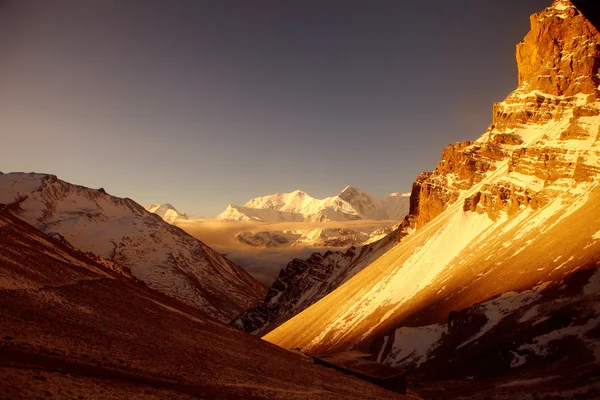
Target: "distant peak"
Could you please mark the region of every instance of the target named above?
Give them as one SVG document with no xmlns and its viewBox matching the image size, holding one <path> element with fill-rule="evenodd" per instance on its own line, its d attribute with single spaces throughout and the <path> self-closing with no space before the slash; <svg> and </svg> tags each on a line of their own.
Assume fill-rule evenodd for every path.
<svg viewBox="0 0 600 400">
<path fill-rule="evenodd" d="M 162 218 L 171 223 L 177 219 L 189 219 L 186 213 L 182 213 L 175 208 L 172 204 L 168 203 L 162 204 L 150 204 L 143 207 L 150 212 L 158 215 Z"/>
<path fill-rule="evenodd" d="M 355 187 L 351 185 L 347 185 L 340 193 L 340 194 L 347 193 L 361 192 L 365 192 L 365 191 L 359 188 Z"/>
</svg>

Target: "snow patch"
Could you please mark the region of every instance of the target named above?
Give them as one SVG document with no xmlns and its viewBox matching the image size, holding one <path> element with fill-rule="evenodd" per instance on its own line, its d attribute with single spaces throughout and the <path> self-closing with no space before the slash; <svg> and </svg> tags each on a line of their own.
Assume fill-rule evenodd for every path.
<svg viewBox="0 0 600 400">
<path fill-rule="evenodd" d="M 421 327 L 403 327 L 396 330 L 394 334 L 395 338 L 391 351 L 386 361 L 396 365 L 411 363 L 418 366 L 427 360 L 428 353 L 436 348 L 438 343 L 446 331 L 446 326 L 438 324 Z"/>
</svg>

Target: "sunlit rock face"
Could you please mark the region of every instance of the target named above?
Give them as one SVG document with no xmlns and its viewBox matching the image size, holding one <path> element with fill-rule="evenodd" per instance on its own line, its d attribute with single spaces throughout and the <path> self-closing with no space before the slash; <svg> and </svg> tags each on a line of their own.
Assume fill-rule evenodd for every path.
<svg viewBox="0 0 600 400">
<path fill-rule="evenodd" d="M 489 217 L 496 218 L 501 210 L 507 210 L 511 215 L 523 206 L 530 206 L 535 209 L 544 205 L 561 190 L 553 185 L 568 187 L 570 183 L 587 182 L 598 172 L 596 161 L 598 150 L 594 145 L 600 134 L 596 123 L 599 112 L 597 102 L 600 98 L 599 49 L 600 38 L 598 31 L 569 0 L 555 1 L 552 7 L 531 16 L 531 30 L 517 48 L 517 62 L 519 74 L 519 87 L 502 102 L 493 105 L 493 121 L 486 133 L 475 142 L 463 142 L 448 146 L 443 152 L 441 160 L 433 173 L 419 176 L 420 200 L 417 211 L 419 227 L 429 222 L 460 197 L 461 191 L 468 190 L 498 168 L 498 164 L 508 161 L 508 171 L 513 177 L 526 178 L 536 183 L 514 181 L 488 185 L 465 201 L 465 210 L 489 213 Z M 534 134 L 536 128 L 545 125 L 552 126 L 545 134 Z M 560 120 L 560 126 L 552 125 Z"/>
<path fill-rule="evenodd" d="M 600 262 L 600 104 L 598 76 L 600 33 L 570 2 L 561 0 L 532 17 L 532 30 L 518 47 L 519 87 L 502 102 L 494 105 L 492 125 L 477 140 L 461 142 L 447 147 L 434 171 L 421 174 L 413 185 L 410 212 L 417 229 L 355 276 L 323 299 L 265 336 L 266 340 L 287 348 L 299 348 L 312 353 L 328 353 L 353 348 L 384 354 L 391 353 L 391 337 L 400 329 L 425 327 L 446 323 L 452 313 L 507 293 L 528 291 L 547 283 L 555 287 L 577 271 L 595 270 Z M 428 354 L 429 348 L 417 350 L 421 343 L 407 341 L 401 354 Z M 543 334 L 566 327 L 559 324 L 539 330 Z M 554 291 L 544 292 L 544 301 L 552 303 Z M 550 363 L 563 361 L 542 355 L 540 359 Z M 584 340 L 582 345 L 595 354 L 589 343 Z M 597 370 L 599 359 L 588 360 Z M 598 307 L 597 297 L 586 298 Z M 469 354 L 476 359 L 481 348 Z M 534 368 L 536 364 L 525 364 L 521 368 Z M 477 335 L 462 332 L 463 338 Z M 445 333 L 434 331 L 433 336 Z"/>
<path fill-rule="evenodd" d="M 554 1 L 553 7 L 531 16 L 531 30 L 517 47 L 517 58 L 519 85 L 526 92 L 537 90 L 556 96 L 573 96 L 579 94 L 591 94 L 597 97 L 597 92 L 600 81 L 598 74 L 599 63 L 597 58 L 598 44 L 597 30 L 575 6 L 568 0 Z"/>
</svg>

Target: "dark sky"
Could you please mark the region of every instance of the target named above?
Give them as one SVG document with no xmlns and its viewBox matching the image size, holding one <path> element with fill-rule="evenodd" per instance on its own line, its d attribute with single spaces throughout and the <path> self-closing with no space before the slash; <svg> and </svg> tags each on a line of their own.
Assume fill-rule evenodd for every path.
<svg viewBox="0 0 600 400">
<path fill-rule="evenodd" d="M 51 172 L 66 180 L 92 187 L 105 187 L 109 193 L 130 197 L 142 203 L 169 201 L 184 212 L 211 218 L 231 203 L 242 203 L 254 196 L 301 189 L 318 198 L 333 195 L 350 183 L 379 196 L 396 191 L 408 191 L 419 172 L 434 169 L 445 144 L 477 138 L 491 122 L 492 101 L 501 101 L 516 85 L 515 46 L 529 30 L 529 15 L 550 5 L 550 0 L 359 1 L 139 0 L 8 1 L 0 2 L 0 133 L 0 170 Z"/>
</svg>

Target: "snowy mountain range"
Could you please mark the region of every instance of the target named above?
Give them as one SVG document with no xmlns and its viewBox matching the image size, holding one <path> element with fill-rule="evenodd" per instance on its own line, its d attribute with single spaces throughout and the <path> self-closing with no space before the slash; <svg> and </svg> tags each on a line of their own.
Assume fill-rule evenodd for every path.
<svg viewBox="0 0 600 400">
<path fill-rule="evenodd" d="M 184 213 L 180 213 L 174 206 L 169 203 L 163 204 L 156 204 L 144 205 L 144 208 L 148 211 L 156 214 L 160 216 L 164 220 L 169 223 L 173 224 L 180 220 L 188 220 L 188 216 Z"/>
<path fill-rule="evenodd" d="M 65 241 L 75 248 L 128 267 L 136 278 L 144 282 L 151 288 L 168 295 L 196 308 L 221 321 L 228 321 L 263 297 L 264 289 L 253 277 L 221 255 L 175 226 L 169 224 L 130 199 L 111 196 L 102 189 L 96 190 L 64 182 L 53 175 L 42 174 L 10 173 L 0 175 L 0 204 L 7 204 L 15 215 L 49 235 Z"/>
<path fill-rule="evenodd" d="M 464 395 L 465 388 L 487 387 L 478 399 L 503 390 L 508 395 L 521 389 L 571 398 L 585 392 L 593 399 L 600 389 L 589 371 L 599 371 L 600 359 L 597 334 L 600 318 L 598 278 L 600 259 L 600 32 L 569 0 L 556 0 L 551 7 L 531 16 L 531 30 L 517 48 L 519 87 L 502 102 L 494 105 L 492 124 L 479 139 L 448 145 L 434 171 L 421 174 L 413 187 L 411 210 L 407 219 L 413 231 L 334 291 L 262 338 L 277 345 L 314 354 L 329 354 L 351 349 L 368 350 L 377 361 L 414 368 L 413 373 L 434 381 L 443 381 L 438 387 Z M 525 377 L 499 387 L 490 382 L 490 377 L 506 382 L 512 376 Z M 574 392 L 552 393 L 553 388 L 564 390 L 569 385 Z"/>
<path fill-rule="evenodd" d="M 299 190 L 289 193 L 280 193 L 252 199 L 243 206 L 231 205 L 216 218 L 220 221 L 229 221 L 277 224 L 285 223 L 286 230 L 272 229 L 268 226 L 260 225 L 261 230 L 254 230 L 240 233 L 235 237 L 243 244 L 255 247 L 316 247 L 339 248 L 369 244 L 381 239 L 396 229 L 399 220 L 403 219 L 408 212 L 410 200 L 410 193 L 393 193 L 381 198 L 377 198 L 360 189 L 349 186 L 337 195 L 323 199 L 316 199 Z M 356 224 L 361 221 L 392 221 L 386 224 L 377 223 L 365 224 Z"/>
<path fill-rule="evenodd" d="M 227 209 L 216 217 L 217 220 L 232 221 L 249 221 L 274 223 L 281 222 L 333 222 L 363 220 L 400 220 L 408 213 L 409 194 L 393 193 L 381 198 L 377 198 L 358 188 L 348 186 L 336 196 L 321 199 L 317 199 L 300 190 L 289 193 L 280 193 L 251 199 L 243 206 L 229 205 Z"/>
</svg>

